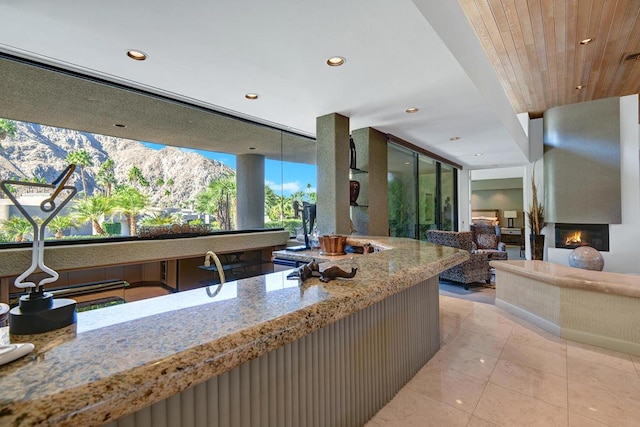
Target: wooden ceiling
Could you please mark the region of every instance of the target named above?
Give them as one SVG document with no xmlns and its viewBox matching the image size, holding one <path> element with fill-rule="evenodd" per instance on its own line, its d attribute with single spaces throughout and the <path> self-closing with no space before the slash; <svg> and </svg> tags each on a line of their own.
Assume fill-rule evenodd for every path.
<svg viewBox="0 0 640 427">
<path fill-rule="evenodd" d="M 458 0 L 494 67 L 516 113 L 528 112 L 532 118 L 540 117 L 545 110 L 555 106 L 611 97 L 640 93 L 640 58 L 625 60 L 629 55 L 640 53 L 640 0 Z M 592 42 L 582 45 L 580 41 L 592 37 Z"/>
</svg>

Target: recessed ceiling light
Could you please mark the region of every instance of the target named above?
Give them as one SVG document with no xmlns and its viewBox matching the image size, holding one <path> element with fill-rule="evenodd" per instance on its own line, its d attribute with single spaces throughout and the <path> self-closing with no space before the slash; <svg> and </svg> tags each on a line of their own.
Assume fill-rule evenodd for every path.
<svg viewBox="0 0 640 427">
<path fill-rule="evenodd" d="M 578 90 L 584 89 L 583 88 L 587 85 L 578 85 L 574 88 Z"/>
<path fill-rule="evenodd" d="M 139 61 L 143 61 L 147 59 L 147 55 L 143 52 L 138 50 L 128 50 L 126 55 L 132 59 Z"/>
<path fill-rule="evenodd" d="M 474 156 L 478 157 L 483 155 L 483 153 L 475 153 Z"/>
<path fill-rule="evenodd" d="M 334 67 L 340 66 L 344 64 L 346 61 L 347 60 L 343 57 L 337 56 L 333 57 L 331 57 L 326 61 L 327 65 Z"/>
<path fill-rule="evenodd" d="M 255 93 L 247 93 L 245 96 L 245 98 L 251 100 L 255 100 L 259 98 L 259 95 Z"/>
<path fill-rule="evenodd" d="M 410 165 L 412 163 L 408 161 L 403 163 L 406 165 Z"/>
<path fill-rule="evenodd" d="M 449 138 L 450 141 L 456 141 L 460 139 L 460 137 L 456 136 Z"/>
<path fill-rule="evenodd" d="M 579 43 L 579 44 L 584 45 L 591 43 L 593 40 L 593 38 L 588 38 L 581 40 Z"/>
<path fill-rule="evenodd" d="M 117 123 L 113 125 L 115 126 L 114 127 L 122 128 L 126 128 L 127 126 L 124 124 Z"/>
<path fill-rule="evenodd" d="M 419 111 L 419 109 L 415 107 L 410 107 L 412 108 L 407 108 L 405 111 L 405 112 L 410 114 L 415 113 Z"/>
</svg>

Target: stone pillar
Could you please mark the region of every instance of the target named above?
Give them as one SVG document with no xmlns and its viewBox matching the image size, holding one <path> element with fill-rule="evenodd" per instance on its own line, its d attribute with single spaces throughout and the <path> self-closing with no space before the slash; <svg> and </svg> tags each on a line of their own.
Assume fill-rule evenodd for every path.
<svg viewBox="0 0 640 427">
<path fill-rule="evenodd" d="M 237 223 L 237 229 L 264 228 L 264 214 L 265 196 L 264 192 L 265 180 L 265 156 L 256 154 L 237 155 L 236 163 Z"/>
<path fill-rule="evenodd" d="M 317 219 L 319 235 L 335 233 L 348 235 L 350 231 L 349 198 L 349 118 L 335 113 L 322 116 L 316 119 L 317 157 Z"/>
<path fill-rule="evenodd" d="M 351 216 L 358 234 L 365 235 L 388 236 L 388 192 L 387 173 L 388 169 L 387 162 L 387 138 L 385 134 L 373 128 L 362 128 L 352 132 L 357 154 L 357 168 L 366 171 L 366 173 L 352 173 L 351 179 L 360 181 L 360 195 L 357 203 L 368 207 L 351 207 Z"/>
</svg>

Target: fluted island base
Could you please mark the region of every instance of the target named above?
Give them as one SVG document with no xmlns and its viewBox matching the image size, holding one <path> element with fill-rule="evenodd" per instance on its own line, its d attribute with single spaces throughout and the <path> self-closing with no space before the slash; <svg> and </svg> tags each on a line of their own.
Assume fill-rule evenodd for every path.
<svg viewBox="0 0 640 427">
<path fill-rule="evenodd" d="M 112 423 L 111 427 L 192 426 L 361 426 L 393 397 L 439 349 L 439 323 L 438 282 L 436 276 L 416 285 L 262 356 Z"/>
</svg>

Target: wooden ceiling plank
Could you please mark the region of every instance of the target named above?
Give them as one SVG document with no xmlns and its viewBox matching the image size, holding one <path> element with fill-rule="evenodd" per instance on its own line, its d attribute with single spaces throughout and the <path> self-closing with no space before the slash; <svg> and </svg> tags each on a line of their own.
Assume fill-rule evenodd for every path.
<svg viewBox="0 0 640 427">
<path fill-rule="evenodd" d="M 529 112 L 538 114 L 544 111 L 544 101 L 540 99 L 543 97 L 543 91 L 542 82 L 534 38 L 534 33 L 530 16 L 529 8 L 527 2 L 519 1 L 515 3 L 518 16 L 520 17 L 520 25 L 522 29 L 523 38 L 526 52 L 530 66 L 528 71 L 534 84 L 533 87 L 527 88 L 532 95 L 532 98 L 536 100 L 533 104 L 529 106 Z"/>
<path fill-rule="evenodd" d="M 497 73 L 516 112 L 528 111 L 533 117 L 554 106 L 640 92 L 640 61 L 622 63 L 624 56 L 640 51 L 640 0 L 459 0 Z M 595 38 L 592 43 L 582 46 L 579 41 L 588 37 Z M 582 90 L 574 89 L 579 83 L 587 86 Z"/>
<path fill-rule="evenodd" d="M 632 62 L 628 61 L 620 61 L 628 55 L 635 52 L 634 50 L 637 44 L 634 30 L 637 30 L 640 6 L 640 0 L 629 2 L 626 9 L 622 31 L 626 36 L 620 36 L 618 46 L 620 46 L 619 65 L 617 68 L 607 94 L 608 97 L 615 96 L 622 96 L 628 94 L 624 92 L 625 85 L 632 72 L 633 68 L 638 67 L 638 59 Z"/>
<path fill-rule="evenodd" d="M 535 50 L 538 61 L 540 73 L 540 78 L 542 85 L 542 94 L 541 105 L 544 110 L 548 109 L 549 107 L 546 102 L 550 97 L 549 71 L 546 52 L 547 48 L 546 33 L 545 35 L 544 27 L 542 5 L 540 0 L 528 0 L 530 17 L 532 24 L 534 34 Z"/>
<path fill-rule="evenodd" d="M 586 34 L 588 27 L 591 9 L 592 0 L 579 0 L 577 7 L 577 18 L 575 30 L 576 37 L 574 44 L 576 47 L 576 52 L 574 58 L 574 65 L 571 86 L 574 95 L 572 98 L 573 102 L 579 102 L 583 100 L 584 92 L 574 88 L 578 85 L 586 85 L 586 81 L 584 80 L 582 64 L 584 63 L 586 55 L 585 49 L 580 49 L 579 41 L 587 37 Z"/>
<path fill-rule="evenodd" d="M 579 48 L 585 48 L 592 51 L 593 59 L 587 85 L 587 99 L 596 99 L 595 96 L 598 87 L 606 66 L 606 62 L 605 58 L 607 54 L 606 47 L 611 24 L 615 10 L 615 2 L 601 2 L 602 8 L 599 16 L 599 20 L 595 28 L 591 29 L 588 36 L 594 38 L 593 42 L 585 46 L 578 45 Z"/>
<path fill-rule="evenodd" d="M 621 90 L 621 94 L 633 94 L 640 93 L 640 60 L 636 60 L 631 64 L 628 63 L 627 68 L 630 70 Z M 640 16 L 636 21 L 634 28 L 632 32 L 635 36 L 635 42 L 630 41 L 628 50 L 634 53 L 640 52 Z"/>
<path fill-rule="evenodd" d="M 627 8 L 628 1 L 616 1 L 614 13 L 606 43 L 605 49 L 606 55 L 604 59 L 604 65 L 603 70 L 600 76 L 599 83 L 596 87 L 594 95 L 599 98 L 606 98 L 608 93 L 608 88 L 613 82 L 616 71 L 620 64 L 624 43 L 620 45 L 620 38 L 624 38 L 626 42 L 626 37 L 623 31 L 625 19 L 625 15 Z"/>
<path fill-rule="evenodd" d="M 581 92 L 582 98 L 583 100 L 591 98 L 593 90 L 591 86 L 591 74 L 595 63 L 600 60 L 596 56 L 596 46 L 593 42 L 586 45 L 577 44 L 577 48 L 584 51 L 584 60 L 582 66 L 582 80 L 585 87 Z M 596 1 L 591 4 L 588 28 L 587 26 L 584 38 L 593 37 L 600 22 L 600 18 L 603 12 L 604 2 Z"/>
<path fill-rule="evenodd" d="M 546 107 L 547 109 L 558 104 L 558 91 L 559 91 L 557 75 L 557 67 L 558 69 L 556 50 L 556 20 L 555 9 L 553 0 L 543 0 L 541 3 L 541 14 L 542 18 L 545 44 L 545 49 L 544 53 L 546 57 L 548 72 L 547 74 L 548 94 L 546 101 Z"/>
<path fill-rule="evenodd" d="M 568 0 L 565 2 L 566 6 L 566 17 L 565 21 L 566 35 L 566 51 L 567 53 L 565 61 L 566 67 L 566 72 L 563 77 L 564 85 L 563 83 L 564 89 L 563 93 L 564 97 L 563 104 L 568 104 L 574 101 L 575 91 L 573 82 L 573 78 L 576 52 L 577 32 L 577 9 L 578 11 L 577 0 Z"/>
<path fill-rule="evenodd" d="M 520 73 L 523 77 L 518 83 L 524 99 L 528 100 L 527 105 L 522 106 L 520 112 L 540 111 L 538 108 L 532 109 L 535 94 L 531 93 L 531 88 L 536 87 L 531 73 L 531 64 L 530 64 L 522 26 L 520 22 L 521 18 L 517 11 L 516 4 L 517 0 L 503 0 L 504 11 L 511 31 L 515 49 L 517 54 L 517 60 Z"/>
<path fill-rule="evenodd" d="M 501 62 L 501 58 L 496 46 L 492 40 L 488 25 L 496 26 L 490 22 L 484 20 L 480 11 L 476 0 L 460 0 L 460 3 L 479 40 L 481 45 L 498 76 L 504 90 L 514 109 L 519 105 L 526 105 L 519 91 L 511 86 L 512 81 L 507 74 L 507 71 Z"/>
<path fill-rule="evenodd" d="M 554 9 L 555 19 L 554 23 L 555 39 L 556 43 L 554 52 L 556 57 L 556 77 L 557 93 L 555 97 L 555 102 L 553 106 L 562 105 L 566 96 L 565 76 L 567 71 L 566 57 L 567 53 L 566 38 L 567 40 L 566 27 L 566 1 L 559 1 L 554 3 Z"/>
<path fill-rule="evenodd" d="M 505 46 L 506 52 L 513 74 L 511 75 L 513 88 L 520 91 L 526 104 L 519 108 L 516 113 L 527 112 L 526 105 L 530 105 L 532 101 L 531 97 L 527 89 L 533 82 L 525 71 L 528 67 L 528 62 L 523 63 L 514 41 L 513 26 L 519 27 L 518 22 L 514 23 L 510 22 L 506 13 L 505 6 L 501 0 L 491 0 L 489 4 L 498 30 L 500 33 Z"/>
<path fill-rule="evenodd" d="M 499 67 L 503 70 L 506 77 L 515 96 L 526 102 L 526 98 L 523 98 L 518 89 L 516 76 L 503 38 L 494 16 L 490 5 L 488 1 L 480 0 L 476 2 L 478 9 L 488 31 L 491 40 L 498 54 L 499 62 Z"/>
</svg>

